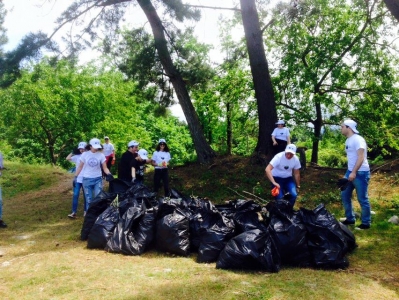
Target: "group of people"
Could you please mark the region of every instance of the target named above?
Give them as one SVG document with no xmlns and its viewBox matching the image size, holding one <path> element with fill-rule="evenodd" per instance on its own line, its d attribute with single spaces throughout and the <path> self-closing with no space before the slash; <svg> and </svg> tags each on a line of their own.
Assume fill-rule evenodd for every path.
<svg viewBox="0 0 399 300">
<path fill-rule="evenodd" d="M 371 221 L 371 208 L 368 193 L 368 188 L 370 177 L 370 167 L 367 158 L 367 145 L 365 139 L 359 135 L 356 122 L 352 120 L 348 119 L 341 124 L 341 132 L 346 138 L 345 147 L 348 168 L 344 176 L 348 181 L 344 188 L 341 189 L 341 197 L 345 213 L 345 217 L 340 219 L 344 225 L 354 225 L 356 221 L 352 201 L 353 190 L 356 190 L 357 198 L 361 208 L 361 224 L 355 228 L 361 230 L 370 229 Z M 294 207 L 300 188 L 300 173 L 301 165 L 299 159 L 296 155 L 297 147 L 290 142 L 290 133 L 283 120 L 279 120 L 276 124 L 278 126 L 274 130 L 271 136 L 276 153 L 265 169 L 266 176 L 272 184 L 274 194 L 274 198 L 278 201 L 285 199 Z"/>
<path fill-rule="evenodd" d="M 341 196 L 345 213 L 345 217 L 340 220 L 346 225 L 354 225 L 356 221 L 352 201 L 353 190 L 356 190 L 357 198 L 361 208 L 361 224 L 356 229 L 369 229 L 371 224 L 371 208 L 368 193 L 368 188 L 370 177 L 370 168 L 367 158 L 367 145 L 365 139 L 359 135 L 356 122 L 352 120 L 345 120 L 341 125 L 341 132 L 346 138 L 345 146 L 348 167 L 344 177 L 347 181 L 344 188 L 341 188 Z M 103 188 L 103 173 L 108 181 L 112 180 L 113 176 L 110 171 L 110 167 L 115 161 L 115 149 L 109 141 L 109 137 L 105 137 L 105 144 L 101 144 L 100 140 L 96 138 L 91 139 L 88 144 L 84 141 L 78 144 L 79 153 L 70 153 L 66 159 L 76 164 L 76 171 L 73 183 L 73 191 L 72 212 L 67 217 L 76 218 L 80 190 L 83 188 L 85 202 L 84 209 L 85 214 L 92 200 Z M 284 121 L 280 120 L 276 123 L 277 127 L 273 132 L 271 137 L 277 152 L 265 169 L 266 175 L 275 191 L 274 196 L 277 202 L 284 198 L 294 207 L 300 188 L 300 174 L 301 164 L 296 154 L 297 147 L 290 140 L 290 133 Z M 145 165 L 150 164 L 154 166 L 154 189 L 157 193 L 163 182 L 165 197 L 170 195 L 169 188 L 168 165 L 171 158 L 170 151 L 165 139 L 160 139 L 150 160 L 148 153 L 145 149 L 139 149 L 139 142 L 132 140 L 127 145 L 127 150 L 123 153 L 118 166 L 118 178 L 124 181 L 134 183 L 143 183 L 144 177 Z M 2 219 L 2 194 L 0 185 L 0 228 L 8 227 Z M 0 152 L 0 173 L 4 169 L 3 158 Z"/>
<path fill-rule="evenodd" d="M 114 178 L 110 171 L 111 165 L 115 164 L 115 147 L 110 143 L 109 136 L 104 137 L 105 144 L 101 144 L 100 140 L 96 138 L 91 139 L 87 145 L 85 142 L 79 142 L 78 147 L 79 153 L 71 153 L 65 158 L 76 165 L 76 169 L 73 186 L 72 212 L 67 216 L 73 219 L 77 218 L 78 202 L 81 188 L 83 189 L 84 201 L 84 216 L 93 198 L 99 194 L 103 188 L 103 176 L 108 182 Z M 169 186 L 168 167 L 171 157 L 168 146 L 165 139 L 160 139 L 151 159 L 148 156 L 148 152 L 144 149 L 139 149 L 139 143 L 134 140 L 130 141 L 127 145 L 127 149 L 122 155 L 118 165 L 118 179 L 130 183 L 143 183 L 146 164 L 150 164 L 154 166 L 155 170 L 154 175 L 154 189 L 157 193 L 163 183 L 164 189 L 165 197 L 169 197 Z"/>
</svg>

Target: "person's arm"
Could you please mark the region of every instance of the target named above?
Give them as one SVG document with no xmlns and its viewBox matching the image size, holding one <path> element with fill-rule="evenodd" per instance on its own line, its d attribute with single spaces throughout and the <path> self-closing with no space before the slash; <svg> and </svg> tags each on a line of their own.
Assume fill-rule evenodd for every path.
<svg viewBox="0 0 399 300">
<path fill-rule="evenodd" d="M 79 176 L 80 173 L 83 168 L 84 164 L 84 163 L 85 162 L 81 161 L 76 171 L 75 176 Z"/>
<path fill-rule="evenodd" d="M 70 153 L 66 158 L 66 160 L 71 161 L 72 159 L 73 153 Z"/>
<path fill-rule="evenodd" d="M 274 135 L 271 135 L 272 141 L 273 141 L 273 145 L 277 145 L 277 142 Z"/>
<path fill-rule="evenodd" d="M 103 170 L 106 175 L 111 174 L 110 170 L 107 168 L 106 162 L 105 160 L 102 164 L 102 166 Z"/>
<path fill-rule="evenodd" d="M 291 144 L 290 133 L 289 129 L 287 127 L 287 144 Z"/>
<path fill-rule="evenodd" d="M 294 178 L 296 185 L 296 189 L 300 189 L 300 169 L 294 169 L 293 172 Z"/>
<path fill-rule="evenodd" d="M 136 178 L 136 171 L 135 167 L 132 166 L 131 168 L 132 182 L 134 182 Z"/>
<path fill-rule="evenodd" d="M 356 174 L 359 169 L 363 163 L 364 160 L 365 150 L 366 149 L 360 148 L 357 151 L 357 156 L 358 156 L 354 167 L 352 171 L 349 175 L 348 180 L 351 181 L 352 181 L 356 178 Z"/>
<path fill-rule="evenodd" d="M 280 187 L 280 185 L 275 181 L 273 176 L 272 174 L 273 166 L 270 164 L 269 163 L 265 170 L 267 178 L 268 178 L 273 185 L 278 187 L 279 189 Z"/>
</svg>

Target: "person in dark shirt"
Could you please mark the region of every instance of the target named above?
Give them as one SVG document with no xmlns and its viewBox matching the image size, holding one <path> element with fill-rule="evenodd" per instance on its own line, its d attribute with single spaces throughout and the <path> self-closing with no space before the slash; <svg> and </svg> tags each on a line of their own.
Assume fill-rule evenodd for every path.
<svg viewBox="0 0 399 300">
<path fill-rule="evenodd" d="M 145 164 L 147 164 L 151 163 L 151 159 L 148 158 L 148 152 L 144 149 L 140 149 L 138 152 L 138 156 L 134 159 L 131 162 L 131 170 L 132 178 L 131 182 L 134 183 L 144 183 Z"/>
<path fill-rule="evenodd" d="M 119 179 L 127 182 L 131 182 L 132 180 L 131 163 L 138 155 L 138 148 L 139 144 L 137 141 L 133 140 L 128 143 L 128 148 L 126 152 L 122 154 L 118 167 L 118 177 Z"/>
</svg>

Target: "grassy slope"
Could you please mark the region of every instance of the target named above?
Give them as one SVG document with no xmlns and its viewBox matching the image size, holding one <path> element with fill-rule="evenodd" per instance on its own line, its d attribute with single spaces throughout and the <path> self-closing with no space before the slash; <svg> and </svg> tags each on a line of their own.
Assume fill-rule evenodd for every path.
<svg viewBox="0 0 399 300">
<path fill-rule="evenodd" d="M 69 220 L 66 216 L 71 208 L 71 175 L 57 169 L 7 163 L 2 181 L 4 204 L 4 218 L 10 226 L 0 231 L 0 299 L 208 299 L 399 299 L 399 241 L 398 237 L 399 227 L 388 223 L 387 219 L 394 214 L 399 215 L 399 191 L 395 171 L 373 175 L 370 188 L 370 198 L 375 212 L 372 229 L 355 233 L 359 247 L 349 256 L 350 266 L 347 270 L 329 271 L 308 269 L 286 268 L 275 274 L 216 270 L 214 264 L 197 264 L 195 253 L 187 258 L 170 256 L 152 251 L 136 257 L 111 254 L 104 251 L 86 249 L 86 243 L 78 240 L 83 219 Z M 216 204 L 227 200 L 247 197 L 245 191 L 255 194 L 265 200 L 269 200 L 269 185 L 264 177 L 264 166 L 251 166 L 246 158 L 220 158 L 212 167 L 194 164 L 170 170 L 171 186 L 185 193 L 208 198 Z M 302 189 L 297 205 L 312 209 L 321 202 L 326 204 L 327 208 L 338 216 L 342 214 L 339 196 L 334 184 L 344 171 L 308 169 L 303 175 Z"/>
</svg>

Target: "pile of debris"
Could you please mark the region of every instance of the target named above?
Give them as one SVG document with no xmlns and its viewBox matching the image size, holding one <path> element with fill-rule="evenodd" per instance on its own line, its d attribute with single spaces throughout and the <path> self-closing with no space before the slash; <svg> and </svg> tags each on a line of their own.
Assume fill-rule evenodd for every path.
<svg viewBox="0 0 399 300">
<path fill-rule="evenodd" d="M 302 208 L 295 212 L 287 201 L 271 202 L 263 206 L 255 200 L 235 200 L 223 205 L 214 205 L 207 199 L 186 196 L 175 190 L 171 191 L 171 197 L 157 199 L 155 194 L 142 184 L 128 184 L 116 179 L 111 182 L 110 192 L 101 192 L 91 204 L 86 214 L 81 232 L 81 240 L 87 240 L 87 248 L 105 249 L 110 252 L 128 255 L 139 255 L 150 249 L 186 257 L 193 252 L 197 252 L 197 262 L 202 263 L 216 262 L 216 267 L 223 269 L 235 269 L 260 270 L 270 272 L 278 272 L 283 265 L 327 269 L 343 269 L 350 266 L 346 255 L 357 247 L 354 234 L 326 210 L 325 206 L 321 204 L 312 210 Z"/>
</svg>

